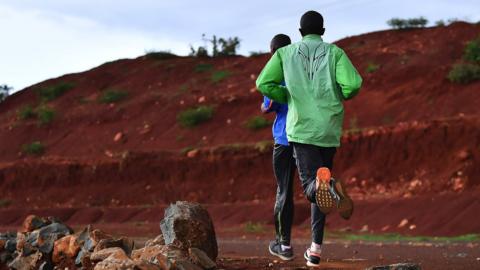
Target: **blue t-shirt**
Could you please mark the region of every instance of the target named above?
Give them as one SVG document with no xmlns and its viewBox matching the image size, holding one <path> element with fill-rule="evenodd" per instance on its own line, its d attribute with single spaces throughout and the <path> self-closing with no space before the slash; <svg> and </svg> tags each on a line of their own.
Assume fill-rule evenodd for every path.
<svg viewBox="0 0 480 270">
<path fill-rule="evenodd" d="M 287 146 L 289 145 L 286 132 L 286 120 L 288 109 L 288 105 L 284 104 L 278 103 L 264 96 L 264 100 L 262 105 L 263 111 L 267 113 L 272 112 L 276 112 L 276 117 L 272 129 L 272 131 L 275 143 Z"/>
</svg>

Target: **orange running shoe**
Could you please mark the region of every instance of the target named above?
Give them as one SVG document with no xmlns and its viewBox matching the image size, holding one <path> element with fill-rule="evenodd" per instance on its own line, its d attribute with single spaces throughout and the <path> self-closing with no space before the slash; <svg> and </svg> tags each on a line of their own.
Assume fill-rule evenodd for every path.
<svg viewBox="0 0 480 270">
<path fill-rule="evenodd" d="M 317 170 L 316 185 L 316 202 L 319 208 L 322 213 L 326 214 L 330 213 L 333 208 L 335 204 L 335 200 L 331 192 L 332 188 L 330 184 L 331 184 L 331 173 L 329 169 L 325 167 L 322 167 Z"/>
</svg>

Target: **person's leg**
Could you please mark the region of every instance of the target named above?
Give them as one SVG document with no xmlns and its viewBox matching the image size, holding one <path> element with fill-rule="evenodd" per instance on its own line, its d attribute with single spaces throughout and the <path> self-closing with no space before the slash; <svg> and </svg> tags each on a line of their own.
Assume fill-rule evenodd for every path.
<svg viewBox="0 0 480 270">
<path fill-rule="evenodd" d="M 293 195 L 293 183 L 294 171 L 293 146 L 286 146 L 278 144 L 275 144 L 273 154 L 273 162 L 274 172 L 277 183 L 277 189 L 276 200 L 274 210 L 274 216 L 277 240 L 283 245 L 290 246 L 291 230 L 293 219 L 294 210 Z"/>
<path fill-rule="evenodd" d="M 276 240 L 281 245 L 280 248 L 284 248 L 280 252 L 285 258 L 290 258 L 289 254 L 281 252 L 287 249 L 291 249 L 290 245 L 291 235 L 291 230 L 293 219 L 294 210 L 293 193 L 293 180 L 295 169 L 295 162 L 293 158 L 293 147 L 275 144 L 273 154 L 273 163 L 274 173 L 277 183 L 277 187 L 276 200 L 274 210 L 274 217 L 276 233 Z M 271 247 L 271 251 L 276 248 Z"/>
<path fill-rule="evenodd" d="M 323 167 L 327 167 L 331 170 L 333 163 L 333 159 L 336 149 L 334 148 L 326 148 L 312 145 L 293 143 L 295 157 L 297 162 L 297 166 L 304 193 L 311 203 L 312 244 L 305 254 L 306 258 L 311 265 L 318 265 L 320 258 L 321 246 L 323 242 L 323 238 L 326 215 L 319 210 L 316 201 L 316 177 L 318 168 Z"/>
<path fill-rule="evenodd" d="M 312 242 L 318 245 L 322 245 L 323 241 L 324 233 L 324 229 L 326 218 L 326 214 L 322 213 L 316 203 L 311 203 L 311 214 L 312 236 Z M 336 150 L 336 148 L 328 148 L 320 147 L 320 151 L 322 158 L 322 167 L 326 167 L 332 170 L 333 168 L 333 161 Z"/>
</svg>

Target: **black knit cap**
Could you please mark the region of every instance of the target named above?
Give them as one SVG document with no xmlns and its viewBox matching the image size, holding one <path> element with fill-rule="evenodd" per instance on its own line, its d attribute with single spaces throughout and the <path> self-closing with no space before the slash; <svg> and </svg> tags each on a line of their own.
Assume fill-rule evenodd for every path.
<svg viewBox="0 0 480 270">
<path fill-rule="evenodd" d="M 318 34 L 322 35 L 324 31 L 324 23 L 323 16 L 319 13 L 315 11 L 308 11 L 301 17 L 300 24 L 301 29 L 304 33 L 309 34 Z"/>
</svg>

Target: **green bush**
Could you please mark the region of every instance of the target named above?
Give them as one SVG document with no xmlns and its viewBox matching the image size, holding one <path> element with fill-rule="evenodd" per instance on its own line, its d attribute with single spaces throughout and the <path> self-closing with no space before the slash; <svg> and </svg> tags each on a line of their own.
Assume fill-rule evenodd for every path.
<svg viewBox="0 0 480 270">
<path fill-rule="evenodd" d="M 244 228 L 245 232 L 252 233 L 260 233 L 265 231 L 265 230 L 264 226 L 260 223 L 255 223 L 250 221 L 246 223 Z"/>
<path fill-rule="evenodd" d="M 480 66 L 475 64 L 467 63 L 461 63 L 454 65 L 454 66 L 447 76 L 450 81 L 456 83 L 466 84 L 476 80 L 480 80 Z"/>
<path fill-rule="evenodd" d="M 12 203 L 12 201 L 8 199 L 0 199 L 0 208 L 4 208 L 10 206 Z"/>
<path fill-rule="evenodd" d="M 245 125 L 247 128 L 254 131 L 262 129 L 267 127 L 271 125 L 271 122 L 265 118 L 261 116 L 255 116 L 249 119 L 248 119 Z"/>
<path fill-rule="evenodd" d="M 370 62 L 371 63 L 368 63 L 366 70 L 367 73 L 372 73 L 376 71 L 380 68 L 380 65 Z"/>
<path fill-rule="evenodd" d="M 44 101 L 51 101 L 59 97 L 65 93 L 66 92 L 74 88 L 76 86 L 72 83 L 64 82 L 62 82 L 55 85 L 50 86 L 38 89 L 38 94 L 41 100 Z"/>
<path fill-rule="evenodd" d="M 115 103 L 123 100 L 128 96 L 128 92 L 120 90 L 111 89 L 107 89 L 109 90 L 106 90 L 99 96 L 98 101 L 102 103 Z"/>
<path fill-rule="evenodd" d="M 421 17 L 417 17 L 419 18 L 402 19 L 398 18 L 393 18 L 387 21 L 387 24 L 393 28 L 394 29 L 399 29 L 418 28 L 422 28 L 426 26 L 428 22 L 427 18 Z"/>
<path fill-rule="evenodd" d="M 192 127 L 196 126 L 211 119 L 213 116 L 213 111 L 214 113 L 213 107 L 209 106 L 200 106 L 195 108 L 191 108 L 181 112 L 177 115 L 177 120 L 180 124 L 181 126 L 189 128 Z"/>
<path fill-rule="evenodd" d="M 164 60 L 176 58 L 180 57 L 174 54 L 169 51 L 147 51 L 145 55 L 145 58 L 153 60 Z"/>
<path fill-rule="evenodd" d="M 194 71 L 198 73 L 209 71 L 213 69 L 213 66 L 214 65 L 205 63 L 201 63 L 196 65 Z"/>
<path fill-rule="evenodd" d="M 225 70 L 220 70 L 222 71 L 216 71 L 212 74 L 211 79 L 212 82 L 214 83 L 218 83 L 229 77 L 231 75 L 230 72 Z"/>
<path fill-rule="evenodd" d="M 254 57 L 261 56 L 267 54 L 267 52 L 261 51 L 251 51 L 249 55 L 250 57 Z"/>
<path fill-rule="evenodd" d="M 45 105 L 40 105 L 36 110 L 36 115 L 38 119 L 40 125 L 44 125 L 48 124 L 53 121 L 53 120 L 55 117 L 55 112 L 52 108 Z"/>
<path fill-rule="evenodd" d="M 22 120 L 31 119 L 35 117 L 36 115 L 34 110 L 32 106 L 30 105 L 24 105 L 26 106 L 22 106 L 17 113 L 18 118 Z"/>
<path fill-rule="evenodd" d="M 36 141 L 29 144 L 26 144 L 22 145 L 22 152 L 29 155 L 41 155 L 45 152 L 45 148 L 43 144 L 41 142 L 37 141 Z"/>
<path fill-rule="evenodd" d="M 477 37 L 477 38 L 468 42 L 465 48 L 463 57 L 466 61 L 470 61 L 476 63 L 480 63 L 480 37 Z"/>
</svg>

